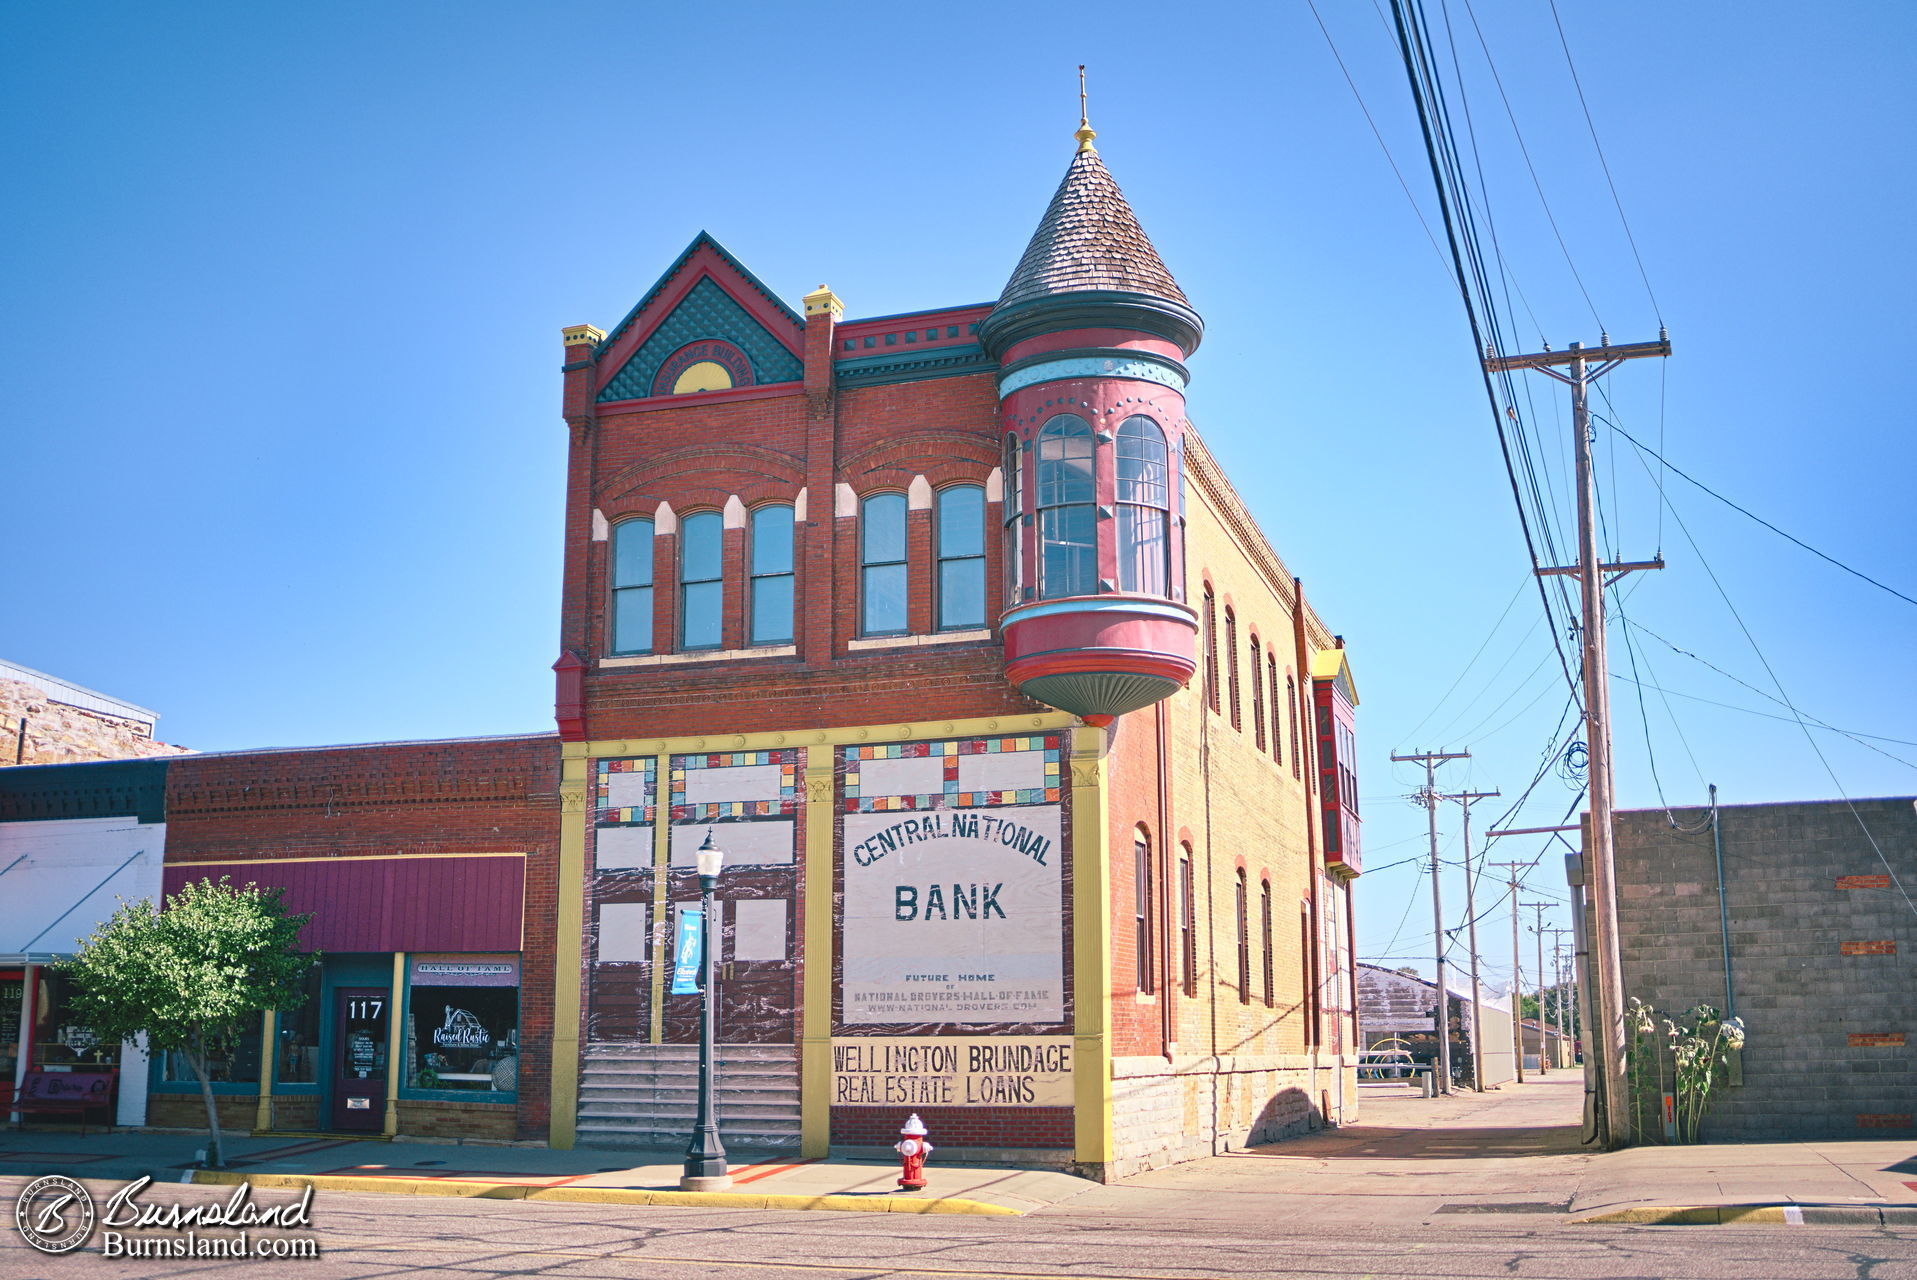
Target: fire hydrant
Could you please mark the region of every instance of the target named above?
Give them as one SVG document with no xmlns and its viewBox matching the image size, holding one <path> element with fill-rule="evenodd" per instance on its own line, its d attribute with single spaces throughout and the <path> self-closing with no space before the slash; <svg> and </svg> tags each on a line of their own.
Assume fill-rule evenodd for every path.
<svg viewBox="0 0 1917 1280">
<path fill-rule="evenodd" d="M 927 1139 L 927 1129 L 919 1116 L 913 1113 L 901 1130 L 902 1140 L 894 1145 L 902 1158 L 902 1174 L 898 1184 L 902 1189 L 919 1190 L 927 1185 L 923 1172 L 925 1157 L 935 1148 Z"/>
</svg>

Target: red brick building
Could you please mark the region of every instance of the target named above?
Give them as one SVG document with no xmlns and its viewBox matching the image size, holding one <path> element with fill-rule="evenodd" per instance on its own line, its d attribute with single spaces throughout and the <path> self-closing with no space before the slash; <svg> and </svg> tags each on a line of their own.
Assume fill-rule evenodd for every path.
<svg viewBox="0 0 1917 1280">
<path fill-rule="evenodd" d="M 916 1110 L 948 1158 L 1018 1157 L 1109 1175 L 1347 1117 L 1354 1102 L 1350 882 L 1359 869 L 1351 708 L 1357 700 L 1345 657 L 1190 426 L 1183 395 L 1204 325 L 1143 231 L 1082 127 L 1071 167 L 998 300 L 854 320 L 824 285 L 793 311 L 708 235 L 701 234 L 617 326 L 566 329 L 564 411 L 570 434 L 562 654 L 556 666 L 562 765 L 553 1142 L 671 1141 L 689 1126 L 697 996 L 669 993 L 671 922 L 697 895 L 690 854 L 708 834 L 730 857 L 721 884 L 722 1131 L 729 1142 L 823 1154 L 881 1147 Z"/>
</svg>

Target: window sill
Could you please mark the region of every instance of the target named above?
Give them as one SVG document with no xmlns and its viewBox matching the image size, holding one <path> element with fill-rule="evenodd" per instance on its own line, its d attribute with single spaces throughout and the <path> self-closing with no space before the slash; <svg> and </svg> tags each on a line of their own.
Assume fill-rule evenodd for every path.
<svg viewBox="0 0 1917 1280">
<path fill-rule="evenodd" d="M 797 646 L 793 644 L 725 650 L 701 650 L 679 653 L 639 655 L 620 657 L 603 657 L 597 661 L 601 668 L 644 667 L 745 660 L 797 655 Z"/>
<path fill-rule="evenodd" d="M 989 640 L 993 634 L 988 627 L 973 630 L 940 632 L 918 635 L 891 636 L 851 639 L 848 643 L 848 650 L 853 652 L 895 648 L 928 646 Z"/>
</svg>

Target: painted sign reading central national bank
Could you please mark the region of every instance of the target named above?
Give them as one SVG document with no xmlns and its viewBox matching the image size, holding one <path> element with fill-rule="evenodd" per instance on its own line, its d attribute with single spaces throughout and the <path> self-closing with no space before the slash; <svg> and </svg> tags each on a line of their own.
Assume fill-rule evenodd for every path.
<svg viewBox="0 0 1917 1280">
<path fill-rule="evenodd" d="M 843 1020 L 856 1024 L 1056 1023 L 1064 1019 L 1060 845 L 1062 824 L 1059 806 L 1011 806 L 982 810 L 844 815 Z"/>
</svg>

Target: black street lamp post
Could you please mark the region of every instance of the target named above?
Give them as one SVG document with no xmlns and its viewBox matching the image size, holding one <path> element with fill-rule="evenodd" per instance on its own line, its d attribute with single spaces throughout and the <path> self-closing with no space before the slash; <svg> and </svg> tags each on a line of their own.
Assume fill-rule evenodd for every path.
<svg viewBox="0 0 1917 1280">
<path fill-rule="evenodd" d="M 685 1190 L 715 1190 L 731 1186 L 726 1154 L 718 1134 L 715 1111 L 715 1072 L 716 1006 L 715 951 L 718 933 L 714 926 L 714 895 L 725 854 L 714 845 L 710 828 L 705 840 L 695 855 L 702 899 L 702 952 L 701 967 L 702 1009 L 699 1068 L 699 1090 L 695 1130 L 687 1147 L 681 1184 Z"/>
</svg>

